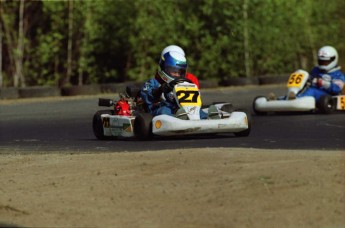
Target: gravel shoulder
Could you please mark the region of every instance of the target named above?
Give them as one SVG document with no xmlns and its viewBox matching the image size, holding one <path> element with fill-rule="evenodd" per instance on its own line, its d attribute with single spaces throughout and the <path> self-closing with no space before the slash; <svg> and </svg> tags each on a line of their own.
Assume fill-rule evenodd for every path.
<svg viewBox="0 0 345 228">
<path fill-rule="evenodd" d="M 37 227 L 314 227 L 345 227 L 345 152 L 335 151 L 305 151 L 222 148 L 214 149 L 193 149 L 113 153 L 83 153 L 79 154 L 57 152 L 48 154 L 0 154 L 0 226 Z"/>
</svg>

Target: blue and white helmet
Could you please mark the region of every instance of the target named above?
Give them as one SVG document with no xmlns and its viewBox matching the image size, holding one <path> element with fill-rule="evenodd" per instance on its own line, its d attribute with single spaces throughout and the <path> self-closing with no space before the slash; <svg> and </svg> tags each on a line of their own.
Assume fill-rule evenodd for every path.
<svg viewBox="0 0 345 228">
<path fill-rule="evenodd" d="M 166 47 L 162 50 L 161 55 L 161 57 L 168 52 L 177 52 L 184 56 L 185 56 L 185 52 L 184 51 L 180 46 L 174 45 L 170 45 Z"/>
<path fill-rule="evenodd" d="M 158 73 L 159 77 L 165 82 L 168 83 L 172 81 L 177 78 L 183 77 L 183 79 L 186 75 L 187 67 L 187 61 L 185 57 L 180 53 L 176 52 L 167 52 L 162 56 L 159 62 L 159 66 Z"/>
<path fill-rule="evenodd" d="M 320 48 L 318 52 L 318 65 L 319 69 L 326 71 L 328 71 L 332 69 L 337 66 L 338 60 L 338 54 L 335 48 L 331 46 L 325 46 L 321 48 Z"/>
</svg>

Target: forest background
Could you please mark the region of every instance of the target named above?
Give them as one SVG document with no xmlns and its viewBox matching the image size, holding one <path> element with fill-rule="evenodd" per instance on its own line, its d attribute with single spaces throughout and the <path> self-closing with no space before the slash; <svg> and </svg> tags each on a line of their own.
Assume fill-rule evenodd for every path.
<svg viewBox="0 0 345 228">
<path fill-rule="evenodd" d="M 201 79 L 222 80 L 235 77 L 257 77 L 261 75 L 277 75 L 301 68 L 308 70 L 316 63 L 317 50 L 323 45 L 332 45 L 338 50 L 342 66 L 345 62 L 345 0 L 173 0 L 98 0 L 82 1 L 74 0 L 58 1 L 0 0 L 0 88 L 8 87 L 47 86 L 61 86 L 137 81 L 143 81 L 152 77 L 157 68 L 157 63 L 163 48 L 168 45 L 175 44 L 184 48 L 187 57 L 189 70 Z"/>
</svg>

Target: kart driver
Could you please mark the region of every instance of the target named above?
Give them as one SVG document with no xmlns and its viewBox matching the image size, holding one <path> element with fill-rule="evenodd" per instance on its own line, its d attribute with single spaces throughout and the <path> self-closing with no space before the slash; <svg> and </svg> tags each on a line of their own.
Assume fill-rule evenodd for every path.
<svg viewBox="0 0 345 228">
<path fill-rule="evenodd" d="M 338 64 L 338 54 L 335 48 L 331 46 L 325 46 L 320 48 L 318 52 L 318 66 L 316 66 L 311 70 L 310 75 L 311 86 L 302 93 L 297 95 L 297 97 L 313 96 L 317 102 L 321 96 L 326 95 L 336 95 L 340 94 L 344 86 L 345 81 L 345 77 L 343 73 L 340 69 L 341 68 Z M 289 94 L 290 99 L 294 97 L 294 94 L 291 95 Z"/>
<path fill-rule="evenodd" d="M 140 95 L 146 104 L 149 112 L 154 116 L 164 114 L 174 116 L 176 112 L 179 112 L 178 107 L 172 93 L 172 87 L 168 84 L 172 81 L 178 78 L 187 78 L 187 61 L 185 57 L 182 49 L 181 50 L 173 51 L 163 49 L 162 55 L 159 62 L 159 68 L 156 73 L 154 78 L 147 80 L 141 89 Z M 200 110 L 200 119 L 207 119 L 207 114 Z M 194 83 L 196 78 L 194 75 L 194 82 L 192 77 L 188 78 L 190 80 Z M 164 99 L 162 99 L 162 94 L 164 95 Z"/>
</svg>

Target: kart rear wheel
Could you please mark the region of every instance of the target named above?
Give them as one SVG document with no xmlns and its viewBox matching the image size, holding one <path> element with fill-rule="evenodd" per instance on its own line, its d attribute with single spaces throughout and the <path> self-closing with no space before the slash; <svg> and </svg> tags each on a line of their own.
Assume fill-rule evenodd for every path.
<svg viewBox="0 0 345 228">
<path fill-rule="evenodd" d="M 264 96 L 258 96 L 254 98 L 252 105 L 253 110 L 256 115 L 265 115 L 268 113 L 260 111 L 259 112 L 256 108 L 256 105 L 255 104 L 257 99 L 262 98 L 267 98 Z"/>
<path fill-rule="evenodd" d="M 245 112 L 247 116 L 248 128 L 245 130 L 240 132 L 236 132 L 233 134 L 237 137 L 245 137 L 249 136 L 249 135 L 251 131 L 252 120 L 251 115 L 247 110 L 237 110 L 235 111 L 240 111 Z"/>
<path fill-rule="evenodd" d="M 111 110 L 100 110 L 95 113 L 93 119 L 93 132 L 97 139 L 102 140 L 110 139 L 112 137 L 108 136 L 105 136 L 104 134 L 103 127 L 103 123 L 101 117 L 102 114 L 107 114 L 112 115 L 113 113 L 113 111 Z"/>
<path fill-rule="evenodd" d="M 328 95 L 325 95 L 321 97 L 317 103 L 317 107 L 321 113 L 328 114 L 332 113 L 335 109 L 335 103 L 332 97 Z"/>
<path fill-rule="evenodd" d="M 153 116 L 149 113 L 141 113 L 135 118 L 134 123 L 134 133 L 137 138 L 141 140 L 149 140 L 153 137 L 152 130 L 152 122 Z"/>
</svg>

